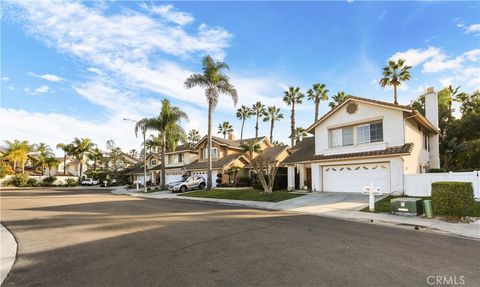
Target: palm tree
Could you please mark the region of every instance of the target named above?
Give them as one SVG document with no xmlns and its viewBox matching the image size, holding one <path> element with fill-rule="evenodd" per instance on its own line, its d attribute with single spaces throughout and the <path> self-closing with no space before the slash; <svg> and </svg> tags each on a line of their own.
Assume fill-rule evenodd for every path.
<svg viewBox="0 0 480 287">
<path fill-rule="evenodd" d="M 294 144 L 295 136 L 295 104 L 301 104 L 304 97 L 304 95 L 300 92 L 300 88 L 298 87 L 289 87 L 289 89 L 288 90 L 284 92 L 283 103 L 284 101 L 287 105 L 291 106 L 291 134 L 290 132 L 291 146 L 295 145 Z"/>
<path fill-rule="evenodd" d="M 162 189 L 165 188 L 166 174 L 165 176 L 166 152 L 167 148 L 174 151 L 177 145 L 179 140 L 184 140 L 186 136 L 184 131 L 180 124 L 181 119 L 188 120 L 188 115 L 177 107 L 171 106 L 169 100 L 165 99 L 162 102 L 162 107 L 159 116 L 154 118 L 145 118 L 137 122 L 135 129 L 136 136 L 141 129 L 144 134 L 148 130 L 154 130 L 159 132 L 159 136 L 161 140 L 161 185 Z"/>
<path fill-rule="evenodd" d="M 47 157 L 45 160 L 46 165 L 48 168 L 48 173 L 49 177 L 51 175 L 51 171 L 56 168 L 59 164 L 60 162 L 54 157 Z"/>
<path fill-rule="evenodd" d="M 83 166 L 85 163 L 88 155 L 96 145 L 88 138 L 78 138 L 76 137 L 72 143 L 73 148 L 73 152 L 72 152 L 75 158 L 80 161 L 79 177 L 79 181 L 81 181 L 83 176 Z"/>
<path fill-rule="evenodd" d="M 240 140 L 243 140 L 243 132 L 245 120 L 249 118 L 253 115 L 253 110 L 248 107 L 244 105 L 243 105 L 238 109 L 237 110 L 236 115 L 237 119 L 241 120 L 242 121 L 241 132 Z"/>
<path fill-rule="evenodd" d="M 103 153 L 98 147 L 94 147 L 94 149 L 93 147 L 88 155 L 87 154 L 88 159 L 93 161 L 93 168 L 94 172 L 96 172 L 97 166 L 97 161 L 102 159 L 103 157 Z"/>
<path fill-rule="evenodd" d="M 281 109 L 274 106 L 269 106 L 264 116 L 264 122 L 266 122 L 270 121 L 270 142 L 273 143 L 273 135 L 274 123 L 275 121 L 279 121 L 285 117 L 281 111 Z"/>
<path fill-rule="evenodd" d="M 130 149 L 130 151 L 128 153 L 129 155 L 135 158 L 138 158 L 139 156 L 138 151 L 135 149 Z"/>
<path fill-rule="evenodd" d="M 315 105 L 315 121 L 317 121 L 318 120 L 319 110 L 320 101 L 327 101 L 328 99 L 328 94 L 329 90 L 327 89 L 325 84 L 323 84 L 315 83 L 312 88 L 308 90 L 307 94 L 308 96 L 308 100 L 310 100 L 314 101 Z"/>
<path fill-rule="evenodd" d="M 284 143 L 281 142 L 277 140 L 276 140 L 272 142 L 272 145 L 275 147 L 284 146 Z"/>
<path fill-rule="evenodd" d="M 296 144 L 304 139 L 303 138 L 307 137 L 308 135 L 305 129 L 301 127 L 297 127 L 295 130 L 295 144 Z"/>
<path fill-rule="evenodd" d="M 225 140 L 226 138 L 226 136 L 232 134 L 234 130 L 233 129 L 232 125 L 227 121 L 222 122 L 224 123 L 219 124 L 218 129 L 218 134 L 223 134 L 224 138 Z"/>
<path fill-rule="evenodd" d="M 193 129 L 189 131 L 187 139 L 188 139 L 189 143 L 194 144 L 200 141 L 201 139 L 201 137 L 199 131 L 195 129 Z"/>
<path fill-rule="evenodd" d="M 72 155 L 73 149 L 73 145 L 71 144 L 58 143 L 56 147 L 57 149 L 61 149 L 64 153 L 63 166 L 63 175 L 66 175 L 66 162 L 67 156 L 68 156 Z"/>
<path fill-rule="evenodd" d="M 383 75 L 384 77 L 380 79 L 379 83 L 381 87 L 393 86 L 394 92 L 394 104 L 398 104 L 397 97 L 397 87 L 401 85 L 404 81 L 410 80 L 411 77 L 410 72 L 411 66 L 404 66 L 405 60 L 399 58 L 397 62 L 390 60 L 387 65 L 383 69 Z"/>
<path fill-rule="evenodd" d="M 346 95 L 344 91 L 341 91 L 332 97 L 332 101 L 329 104 L 329 106 L 332 110 L 334 108 L 341 103 L 348 97 L 352 95 Z"/>
<path fill-rule="evenodd" d="M 25 168 L 25 164 L 28 158 L 29 153 L 33 150 L 33 145 L 29 144 L 29 142 L 24 140 L 24 141 L 17 140 L 11 141 L 5 140 L 6 146 L 6 156 L 5 158 L 13 162 L 13 168 L 15 173 L 16 171 L 18 162 L 21 166 L 22 172 L 23 175 Z"/>
<path fill-rule="evenodd" d="M 238 99 L 237 91 L 231 83 L 229 77 L 222 70 L 230 68 L 225 62 L 215 61 L 208 55 L 202 59 L 202 66 L 203 72 L 200 74 L 194 74 L 187 78 L 184 84 L 185 84 L 186 88 L 192 88 L 197 86 L 205 89 L 205 95 L 207 99 L 208 107 L 208 121 L 207 144 L 207 189 L 210 189 L 212 185 L 212 160 L 211 156 L 212 138 L 212 114 L 217 104 L 219 95 L 224 94 L 231 97 L 235 106 Z"/>
<path fill-rule="evenodd" d="M 37 153 L 37 158 L 39 165 L 42 169 L 42 174 L 45 175 L 45 173 L 47 166 L 47 159 L 54 156 L 51 147 L 44 143 L 40 143 L 35 147 L 36 155 Z"/>
<path fill-rule="evenodd" d="M 240 147 L 243 153 L 247 153 L 247 157 L 248 157 L 250 161 L 252 161 L 255 153 L 257 154 L 262 153 L 261 145 L 256 141 L 254 140 L 252 141 L 246 141 L 241 144 Z"/>
<path fill-rule="evenodd" d="M 252 110 L 253 116 L 254 114 L 256 118 L 255 133 L 255 138 L 258 138 L 259 124 L 259 118 L 260 118 L 264 116 L 266 112 L 265 105 L 264 105 L 259 101 L 252 105 Z"/>
</svg>

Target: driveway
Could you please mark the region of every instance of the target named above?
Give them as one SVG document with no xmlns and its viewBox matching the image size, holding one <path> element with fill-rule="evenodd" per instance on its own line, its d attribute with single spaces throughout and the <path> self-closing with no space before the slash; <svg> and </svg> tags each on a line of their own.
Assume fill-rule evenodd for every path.
<svg viewBox="0 0 480 287">
<path fill-rule="evenodd" d="M 367 206 L 368 206 L 368 196 L 358 193 L 336 192 L 315 192 L 283 202 L 276 204 L 276 207 L 284 209 L 292 209 L 303 208 L 311 210 L 315 212 L 331 210 L 360 210 Z M 376 196 L 376 200 L 379 200 L 387 195 L 383 195 L 381 196 Z"/>
<path fill-rule="evenodd" d="M 480 286 L 480 269 L 478 263 L 479 241 L 422 232 L 313 216 L 179 201 L 140 198 L 123 195 L 113 195 L 100 190 L 85 191 L 79 190 L 10 190 L 1 192 L 1 220 L 14 234 L 18 241 L 18 259 L 3 285 L 11 286 L 333 286 L 427 286 L 427 279 L 433 276 L 462 276 L 466 286 Z"/>
</svg>

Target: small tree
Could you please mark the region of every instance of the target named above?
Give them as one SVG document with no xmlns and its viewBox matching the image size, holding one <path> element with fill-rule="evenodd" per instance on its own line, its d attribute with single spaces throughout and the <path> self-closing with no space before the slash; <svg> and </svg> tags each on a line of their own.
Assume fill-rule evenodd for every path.
<svg viewBox="0 0 480 287">
<path fill-rule="evenodd" d="M 236 186 L 236 182 L 238 173 L 240 169 L 240 167 L 236 166 L 232 166 L 234 167 L 229 168 L 226 172 L 229 178 L 228 180 L 229 186 L 237 187 Z"/>
<path fill-rule="evenodd" d="M 262 155 L 261 155 L 252 160 L 251 164 L 256 174 L 258 179 L 263 187 L 264 193 L 271 194 L 273 191 L 273 187 L 275 179 L 276 174 L 281 163 L 277 160 L 271 160 L 267 159 Z"/>
</svg>

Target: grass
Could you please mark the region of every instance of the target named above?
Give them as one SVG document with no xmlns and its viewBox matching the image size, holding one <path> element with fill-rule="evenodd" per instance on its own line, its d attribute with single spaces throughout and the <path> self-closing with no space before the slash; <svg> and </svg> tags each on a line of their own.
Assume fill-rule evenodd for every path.
<svg viewBox="0 0 480 287">
<path fill-rule="evenodd" d="M 391 211 L 391 207 L 390 200 L 396 197 L 392 196 L 388 196 L 384 198 L 375 203 L 375 213 L 390 213 Z M 476 217 L 480 217 L 480 201 L 476 201 L 475 204 L 475 208 L 471 216 Z M 368 206 L 363 209 L 360 211 L 366 212 L 370 212 Z M 426 199 L 432 199 L 429 197 L 419 197 L 417 198 Z M 399 196 L 402 197 L 408 197 L 406 196 Z"/>
<path fill-rule="evenodd" d="M 212 190 L 208 191 L 204 190 L 192 192 L 178 195 L 181 196 L 191 197 L 214 198 L 224 199 L 241 200 L 260 201 L 269 202 L 278 202 L 304 195 L 302 194 L 298 194 L 290 193 L 284 190 L 280 191 L 275 191 L 271 194 L 266 194 L 259 190 L 254 189 L 238 190 L 233 190 L 225 189 L 223 190 Z"/>
</svg>

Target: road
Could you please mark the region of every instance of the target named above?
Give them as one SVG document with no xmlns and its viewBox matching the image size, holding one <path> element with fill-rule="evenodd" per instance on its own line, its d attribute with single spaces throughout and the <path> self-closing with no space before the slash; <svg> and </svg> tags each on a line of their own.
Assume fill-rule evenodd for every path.
<svg viewBox="0 0 480 287">
<path fill-rule="evenodd" d="M 13 232 L 18 242 L 19 253 L 14 267 L 4 283 L 5 286 L 428 286 L 427 278 L 432 283 L 432 276 L 454 276 L 458 283 L 462 279 L 466 286 L 480 286 L 480 241 L 404 229 L 304 215 L 187 202 L 136 198 L 125 195 L 115 195 L 99 190 L 2 190 L 1 195 L 1 217 L 3 224 Z"/>
</svg>

